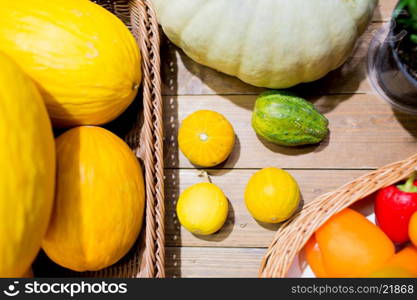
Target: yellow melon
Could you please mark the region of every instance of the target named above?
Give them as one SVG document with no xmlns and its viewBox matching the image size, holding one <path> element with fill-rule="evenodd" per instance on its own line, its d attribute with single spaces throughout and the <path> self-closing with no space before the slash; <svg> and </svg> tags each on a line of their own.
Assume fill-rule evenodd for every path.
<svg viewBox="0 0 417 300">
<path fill-rule="evenodd" d="M 55 150 L 52 129 L 43 100 L 35 85 L 12 60 L 3 54 L 0 54 L 0 167 L 1 171 L 0 177 L 0 277 L 20 277 L 28 270 L 40 248 L 43 236 L 47 228 L 53 202 L 55 174 Z"/>
<path fill-rule="evenodd" d="M 179 221 L 186 229 L 192 233 L 200 235 L 209 235 L 219 231 L 226 221 L 228 212 L 228 201 L 222 190 L 217 186 L 208 182 L 202 182 L 188 187 L 181 195 L 177 203 L 176 210 Z"/>
<path fill-rule="evenodd" d="M 43 247 L 46 253 L 53 261 L 62 266 L 77 271 L 92 271 L 99 270 L 113 264 L 125 255 L 132 246 L 137 238 L 141 227 L 144 208 L 144 184 L 140 165 L 134 154 L 124 142 L 112 133 L 100 127 L 88 126 L 80 126 L 72 129 L 59 136 L 56 141 L 57 151 L 57 177 L 55 206 L 52 216 L 50 225 L 44 240 Z"/>
<path fill-rule="evenodd" d="M 20 0 L 16 1 L 0 0 L 0 50 L 11 56 L 38 85 L 45 101 L 54 126 L 95 125 L 109 122 L 121 114 L 132 101 L 137 93 L 141 81 L 140 60 L 140 52 L 133 37 L 127 28 L 117 17 L 98 5 L 86 0 L 56 0 L 52 1 L 38 0 Z"/>
<path fill-rule="evenodd" d="M 290 218 L 295 212 L 300 202 L 300 191 L 297 183 L 293 177 L 287 171 L 277 168 L 269 167 L 256 172 L 250 179 L 246 187 L 244 197 L 246 206 L 251 215 L 259 222 L 270 223 L 280 223 Z"/>
</svg>

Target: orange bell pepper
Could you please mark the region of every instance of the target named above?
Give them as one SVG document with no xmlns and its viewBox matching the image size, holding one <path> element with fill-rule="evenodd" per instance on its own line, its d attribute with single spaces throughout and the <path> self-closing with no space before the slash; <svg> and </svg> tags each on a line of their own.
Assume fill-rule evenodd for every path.
<svg viewBox="0 0 417 300">
<path fill-rule="evenodd" d="M 313 235 L 306 244 L 304 248 L 305 257 L 312 270 L 317 277 L 324 278 L 329 277 L 325 269 L 322 254 L 316 240 L 315 235 L 314 233 Z"/>
<path fill-rule="evenodd" d="M 417 249 L 414 245 L 409 245 L 394 255 L 386 264 L 386 266 L 397 267 L 399 267 L 407 270 L 411 272 L 415 275 L 417 276 Z"/>
<path fill-rule="evenodd" d="M 320 277 L 365 277 L 382 267 L 395 254 L 395 249 L 393 244 L 383 231 L 359 213 L 351 209 L 345 209 L 332 217 L 321 227 L 315 232 L 316 246 L 313 239 L 309 241 L 306 246 L 306 258 L 316 275 Z"/>
</svg>

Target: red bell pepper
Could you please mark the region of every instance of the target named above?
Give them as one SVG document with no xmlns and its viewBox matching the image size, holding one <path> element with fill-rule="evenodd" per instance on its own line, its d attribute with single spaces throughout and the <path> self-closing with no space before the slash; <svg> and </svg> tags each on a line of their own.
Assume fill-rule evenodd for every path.
<svg viewBox="0 0 417 300">
<path fill-rule="evenodd" d="M 375 207 L 376 220 L 377 224 L 387 235 L 393 242 L 401 244 L 409 241 L 408 228 L 410 219 L 413 213 L 417 211 L 417 189 L 416 172 L 407 181 L 405 184 L 399 185 L 392 185 L 379 190 L 376 196 Z"/>
</svg>

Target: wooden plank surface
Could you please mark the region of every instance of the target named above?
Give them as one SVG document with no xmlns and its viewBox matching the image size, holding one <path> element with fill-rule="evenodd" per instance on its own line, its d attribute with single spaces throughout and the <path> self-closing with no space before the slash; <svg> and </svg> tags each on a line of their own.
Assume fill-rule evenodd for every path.
<svg viewBox="0 0 417 300">
<path fill-rule="evenodd" d="M 250 125 L 251 113 L 256 97 L 263 89 L 248 85 L 239 80 L 198 64 L 185 56 L 183 52 L 168 42 L 163 42 L 162 55 L 163 92 L 164 96 L 166 185 L 166 230 L 167 246 L 166 269 L 168 277 L 256 277 L 261 260 L 278 226 L 259 224 L 247 212 L 243 199 L 244 188 L 251 175 L 258 169 L 269 166 L 285 168 L 294 175 L 300 185 L 304 202 L 311 201 L 314 197 L 331 190 L 375 168 L 397 160 L 403 159 L 417 151 L 417 117 L 395 112 L 373 91 L 367 78 L 366 66 L 368 46 L 376 31 L 388 21 L 397 0 L 380 0 L 372 22 L 357 44 L 351 56 L 343 67 L 316 82 L 298 86 L 294 90 L 312 102 L 329 119 L 331 132 L 329 138 L 318 146 L 295 148 L 282 148 L 263 141 L 256 136 Z M 175 207 L 179 194 L 187 187 L 202 180 L 198 175 L 198 171 L 178 150 L 176 141 L 178 126 L 183 118 L 198 109 L 212 109 L 224 114 L 234 126 L 237 136 L 237 145 L 227 162 L 215 169 L 209 170 L 213 182 L 223 189 L 230 202 L 229 217 L 224 228 L 215 235 L 203 238 L 192 235 L 180 226 L 175 214 Z"/>
<path fill-rule="evenodd" d="M 166 247 L 166 273 L 167 277 L 184 278 L 193 278 L 197 277 L 210 278 L 252 278 L 257 277 L 258 270 L 263 256 L 266 252 L 266 248 L 255 249 L 253 248 L 211 248 L 189 247 Z"/>
<path fill-rule="evenodd" d="M 234 127 L 237 137 L 236 146 L 230 158 L 220 167 L 225 168 L 262 168 L 272 164 L 285 168 L 347 168 L 364 169 L 375 168 L 397 160 L 403 159 L 415 153 L 417 149 L 416 139 L 417 135 L 417 118 L 393 111 L 387 103 L 376 95 L 364 94 L 345 94 L 339 95 L 322 96 L 315 99 L 307 97 L 329 119 L 331 132 L 329 137 L 319 145 L 294 148 L 276 146 L 257 137 L 251 126 L 251 118 L 252 110 L 256 95 L 235 95 L 223 96 L 211 95 L 170 97 L 166 98 L 165 126 L 166 130 L 166 168 L 192 168 L 193 166 L 178 150 L 176 139 L 179 122 L 189 114 L 200 109 L 214 109 L 227 117 Z"/>
</svg>

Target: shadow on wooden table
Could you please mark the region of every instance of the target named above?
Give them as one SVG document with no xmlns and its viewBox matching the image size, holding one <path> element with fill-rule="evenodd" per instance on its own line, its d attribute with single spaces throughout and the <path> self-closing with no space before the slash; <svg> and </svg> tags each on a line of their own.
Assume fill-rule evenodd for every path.
<svg viewBox="0 0 417 300">
<path fill-rule="evenodd" d="M 180 95 L 184 93 L 184 91 L 197 95 L 205 95 L 209 94 L 226 96 L 240 94 L 257 95 L 267 89 L 258 87 L 256 87 L 248 84 L 235 77 L 228 75 L 206 66 L 199 64 L 187 56 L 180 48 L 173 46 L 171 54 L 172 56 L 176 55 L 180 61 L 179 65 L 183 72 L 181 74 L 181 86 L 179 88 Z"/>
<path fill-rule="evenodd" d="M 395 110 L 393 110 L 395 116 L 404 129 L 406 129 L 414 139 L 415 140 L 417 140 L 417 115 L 412 115 L 408 114 Z"/>
<path fill-rule="evenodd" d="M 162 64 L 161 69 L 162 87 L 164 99 L 164 140 L 165 184 L 165 199 L 167 208 L 176 206 L 176 201 L 178 200 L 180 191 L 180 180 L 179 157 L 177 137 L 180 120 L 178 114 L 178 83 L 177 79 L 178 73 L 178 68 L 175 54 L 171 56 L 173 46 L 163 36 L 161 46 L 161 50 Z M 171 247 L 167 243 L 166 248 L 166 277 L 181 277 L 181 247 Z M 170 211 L 167 210 L 165 218 L 166 230 L 170 230 L 170 226 L 174 226 L 176 245 L 181 245 L 181 234 L 180 225 L 174 209 Z M 173 201 L 173 203 L 169 203 L 166 201 Z"/>
<path fill-rule="evenodd" d="M 307 145 L 303 146 L 291 147 L 280 146 L 268 141 L 257 135 L 258 140 L 267 148 L 271 151 L 277 153 L 290 156 L 297 156 L 306 154 L 314 152 L 316 153 L 322 151 L 329 145 L 331 136 L 330 133 L 327 136 L 321 143 L 313 145 Z"/>
<path fill-rule="evenodd" d="M 342 102 L 349 99 L 353 94 L 357 93 L 361 83 L 365 80 L 367 75 L 365 71 L 357 71 L 362 70 L 361 65 L 366 65 L 366 53 L 362 53 L 363 48 L 367 48 L 368 41 L 362 39 L 357 42 L 351 56 L 342 66 L 328 74 L 323 78 L 313 82 L 300 84 L 290 89 L 292 91 L 314 103 L 320 101 L 322 113 L 330 112 Z M 182 79 L 181 83 L 185 85 L 188 91 L 197 94 L 215 94 L 220 95 L 239 106 L 247 110 L 252 110 L 257 96 L 267 89 L 259 87 L 252 86 L 236 78 L 199 64 L 188 57 L 182 50 L 173 45 L 170 56 L 176 56 L 181 60 L 181 64 L 189 72 L 183 75 L 190 78 Z M 253 95 L 252 103 L 242 105 L 242 101 L 236 101 L 236 95 Z M 337 98 L 329 97 L 323 99 L 322 95 L 334 95 L 337 94 Z M 195 84 L 196 80 L 202 81 L 202 84 Z"/>
</svg>

